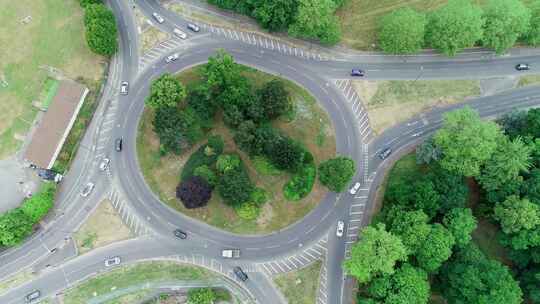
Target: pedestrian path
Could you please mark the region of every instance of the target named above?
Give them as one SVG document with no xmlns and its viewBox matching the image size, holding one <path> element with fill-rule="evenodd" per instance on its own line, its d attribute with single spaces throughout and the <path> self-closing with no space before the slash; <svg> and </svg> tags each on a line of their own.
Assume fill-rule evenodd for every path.
<svg viewBox="0 0 540 304">
<path fill-rule="evenodd" d="M 364 106 L 359 96 L 355 90 L 352 85 L 351 80 L 347 79 L 336 79 L 334 82 L 338 89 L 341 91 L 351 107 L 353 114 L 357 120 L 361 139 L 363 143 L 367 143 L 375 136 L 371 128 L 367 111 Z"/>
</svg>

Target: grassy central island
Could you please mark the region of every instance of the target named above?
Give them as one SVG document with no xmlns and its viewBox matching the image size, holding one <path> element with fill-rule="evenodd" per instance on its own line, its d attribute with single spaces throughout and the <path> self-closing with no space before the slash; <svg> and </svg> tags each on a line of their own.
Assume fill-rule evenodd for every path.
<svg viewBox="0 0 540 304">
<path fill-rule="evenodd" d="M 188 140 L 176 151 L 171 151 L 164 147 L 165 138 L 156 132 L 156 116 L 164 111 L 147 105 L 140 122 L 137 143 L 138 160 L 147 183 L 163 202 L 176 210 L 214 226 L 236 233 L 253 234 L 267 233 L 287 227 L 303 217 L 318 204 L 328 191 L 316 178 L 316 167 L 322 162 L 335 156 L 336 150 L 333 127 L 326 113 L 309 93 L 295 83 L 227 60 L 233 60 L 228 54 L 219 53 L 214 59 L 210 58 L 210 63 L 189 69 L 170 77 L 184 86 L 186 92 L 178 104 L 185 116 L 191 111 L 204 113 L 196 115 L 195 122 L 184 131 Z M 211 87 L 208 73 L 210 64 L 217 66 L 216 61 L 221 65 L 229 64 L 220 77 L 231 78 L 228 70 L 236 70 L 241 81 L 247 83 L 252 98 L 264 100 L 265 96 L 274 94 L 276 98 L 286 97 L 287 103 L 283 111 L 271 119 L 263 115 L 259 121 L 252 123 L 254 109 L 237 119 L 227 106 L 220 105 L 215 110 L 207 109 L 213 114 L 205 118 L 205 108 L 200 105 L 202 86 Z M 247 130 L 249 126 L 257 130 L 263 129 L 267 136 L 276 136 L 278 143 L 286 143 L 285 148 L 291 146 L 294 151 L 301 150 L 303 162 L 293 169 L 280 168 L 271 160 L 272 156 L 246 149 L 245 139 L 239 148 L 240 137 L 248 138 L 252 135 Z M 229 174 L 216 169 L 226 163 L 238 163 L 238 158 L 241 171 L 245 172 L 253 188 L 249 206 L 238 207 L 234 205 L 234 197 L 225 204 L 218 180 L 225 180 L 220 174 Z M 194 175 L 203 176 L 211 185 L 213 190 L 207 204 L 198 208 L 187 208 L 177 196 L 178 185 Z M 214 141 L 222 142 L 219 153 L 214 153 L 211 148 Z M 216 97 L 215 89 L 208 89 L 212 95 L 206 102 L 210 103 L 226 94 Z M 276 91 L 269 90 L 270 86 L 282 88 Z M 189 135 L 196 139 L 190 141 Z M 237 194 L 242 197 L 242 190 Z"/>
</svg>

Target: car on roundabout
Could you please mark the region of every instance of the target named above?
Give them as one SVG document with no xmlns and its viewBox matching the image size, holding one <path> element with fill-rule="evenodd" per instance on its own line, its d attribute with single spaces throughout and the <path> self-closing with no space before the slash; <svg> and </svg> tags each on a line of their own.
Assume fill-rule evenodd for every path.
<svg viewBox="0 0 540 304">
<path fill-rule="evenodd" d="M 116 257 L 109 258 L 104 261 L 105 268 L 106 267 L 111 267 L 117 265 L 119 265 L 121 262 L 121 258 L 118 256 L 114 256 Z"/>
<path fill-rule="evenodd" d="M 179 53 L 174 53 L 166 57 L 165 61 L 166 63 L 170 63 L 177 60 L 179 57 Z"/>
<path fill-rule="evenodd" d="M 129 83 L 127 81 L 123 81 L 121 84 L 120 90 L 120 94 L 123 95 L 128 95 L 128 93 Z"/>
<path fill-rule="evenodd" d="M 200 27 L 197 25 L 193 23 L 188 23 L 187 25 L 188 26 L 186 27 L 194 32 L 198 32 L 200 31 Z"/>
<path fill-rule="evenodd" d="M 530 68 L 529 64 L 524 63 L 520 63 L 516 65 L 515 68 L 518 71 L 523 71 L 530 70 Z"/>
<path fill-rule="evenodd" d="M 392 149 L 388 147 L 388 148 L 383 149 L 378 155 L 381 160 L 385 160 L 392 152 Z"/>
<path fill-rule="evenodd" d="M 160 24 L 162 24 L 164 22 L 164 18 L 156 12 L 153 12 L 152 15 L 156 21 Z"/>
<path fill-rule="evenodd" d="M 349 191 L 350 194 L 353 195 L 357 193 L 361 185 L 361 183 L 360 182 L 356 182 L 355 184 Z"/>
<path fill-rule="evenodd" d="M 244 282 L 248 280 L 249 277 L 247 275 L 241 268 L 242 267 L 237 266 L 233 268 L 233 271 L 237 278 L 242 281 Z"/>
<path fill-rule="evenodd" d="M 361 77 L 365 76 L 365 72 L 363 70 L 355 68 L 351 70 L 351 74 L 349 75 L 357 77 Z"/>
<path fill-rule="evenodd" d="M 179 29 L 177 28 L 176 27 L 173 31 L 173 33 L 177 36 L 182 39 L 187 39 L 187 34 Z"/>
<path fill-rule="evenodd" d="M 94 183 L 90 182 L 88 182 L 84 187 L 82 190 L 80 195 L 83 197 L 85 197 L 89 196 L 93 189 L 94 189 L 95 185 Z"/>
<path fill-rule="evenodd" d="M 99 168 L 101 171 L 105 171 L 109 168 L 110 164 L 110 159 L 108 158 L 103 158 L 99 166 Z"/>
<path fill-rule="evenodd" d="M 179 229 L 175 229 L 173 232 L 174 236 L 180 239 L 185 239 L 187 238 L 187 234 L 183 231 Z"/>
<path fill-rule="evenodd" d="M 36 290 L 25 296 L 25 299 L 26 303 L 30 303 L 36 300 L 41 296 L 41 292 L 38 290 Z"/>
<path fill-rule="evenodd" d="M 337 237 L 342 237 L 344 233 L 344 222 L 342 221 L 338 221 L 337 225 L 336 234 Z"/>
</svg>

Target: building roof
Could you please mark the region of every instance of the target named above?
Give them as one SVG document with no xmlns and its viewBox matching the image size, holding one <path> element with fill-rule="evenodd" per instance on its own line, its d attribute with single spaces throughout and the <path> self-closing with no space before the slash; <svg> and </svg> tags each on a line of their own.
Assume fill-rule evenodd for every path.
<svg viewBox="0 0 540 304">
<path fill-rule="evenodd" d="M 39 167 L 49 169 L 52 167 L 75 121 L 81 107 L 88 92 L 88 89 L 82 85 L 72 81 L 63 80 L 60 83 L 56 94 L 38 126 L 24 155 L 25 159 Z"/>
</svg>

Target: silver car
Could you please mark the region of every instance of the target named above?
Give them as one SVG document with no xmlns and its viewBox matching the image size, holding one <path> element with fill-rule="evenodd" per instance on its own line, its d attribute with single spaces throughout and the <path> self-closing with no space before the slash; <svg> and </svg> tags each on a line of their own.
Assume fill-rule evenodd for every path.
<svg viewBox="0 0 540 304">
<path fill-rule="evenodd" d="M 120 90 L 120 94 L 123 95 L 128 95 L 128 91 L 129 83 L 127 81 L 123 81 L 121 84 Z"/>
<path fill-rule="evenodd" d="M 108 169 L 110 164 L 110 159 L 108 158 L 103 158 L 99 166 L 99 169 L 102 171 L 104 171 Z"/>
<path fill-rule="evenodd" d="M 152 12 L 152 15 L 159 24 L 160 22 L 160 24 L 164 22 L 164 18 L 160 15 L 158 13 L 154 12 L 153 14 Z"/>
<path fill-rule="evenodd" d="M 183 39 L 187 39 L 187 34 L 179 29 L 177 28 L 176 27 L 173 31 L 173 33 L 179 37 L 179 38 Z"/>
<path fill-rule="evenodd" d="M 81 195 L 82 197 L 86 197 L 91 193 L 95 186 L 94 183 L 90 182 L 88 182 L 85 186 L 81 192 Z"/>
<path fill-rule="evenodd" d="M 344 222 L 342 221 L 338 221 L 337 225 L 336 236 L 338 237 L 342 237 L 344 232 Z"/>
<path fill-rule="evenodd" d="M 166 57 L 165 62 L 168 63 L 175 61 L 179 58 L 179 54 L 177 53 L 173 53 L 175 54 L 172 54 Z"/>
<path fill-rule="evenodd" d="M 188 26 L 186 27 L 194 32 L 198 32 L 200 31 L 200 27 L 197 25 L 193 23 L 188 23 L 187 25 Z"/>
</svg>

